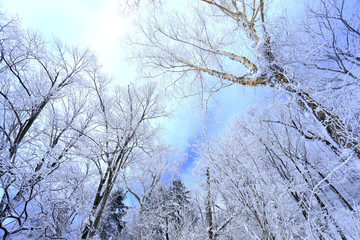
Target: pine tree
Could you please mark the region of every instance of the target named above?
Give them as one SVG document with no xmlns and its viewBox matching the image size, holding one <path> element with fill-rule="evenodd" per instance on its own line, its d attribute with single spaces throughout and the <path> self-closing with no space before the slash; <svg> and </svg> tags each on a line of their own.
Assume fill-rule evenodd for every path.
<svg viewBox="0 0 360 240">
<path fill-rule="evenodd" d="M 125 198 L 126 198 L 125 194 L 123 190 L 117 190 L 117 191 L 113 193 L 111 197 L 110 202 L 108 209 L 108 214 L 104 221 L 102 225 L 102 229 L 100 231 L 100 238 L 103 239 L 117 239 L 120 235 L 125 226 L 125 222 L 124 222 L 123 218 L 126 213 L 127 208 L 124 203 Z"/>
<path fill-rule="evenodd" d="M 170 220 L 174 221 L 175 230 L 179 230 L 180 226 L 181 227 L 184 216 L 188 208 L 187 207 L 189 203 L 189 198 L 188 193 L 189 195 L 190 191 L 188 191 L 186 187 L 180 179 L 173 181 L 169 191 L 169 214 Z"/>
<path fill-rule="evenodd" d="M 146 223 L 148 223 L 142 227 L 147 228 L 147 229 L 143 231 L 146 235 L 152 239 L 176 239 L 180 236 L 182 229 L 184 225 L 185 218 L 190 211 L 188 210 L 190 201 L 189 198 L 189 192 L 181 180 L 174 180 L 169 188 L 161 188 L 146 201 L 147 203 L 144 209 L 144 215 L 147 219 Z"/>
<path fill-rule="evenodd" d="M 189 195 L 188 197 L 189 192 L 186 187 L 180 179 L 172 181 L 172 185 L 169 189 L 166 194 L 166 201 L 164 205 L 164 209 L 166 214 L 165 217 L 165 227 L 166 225 L 165 234 L 166 240 L 170 239 L 169 235 L 178 236 L 174 238 L 178 238 L 184 225 L 185 217 L 189 211 Z"/>
</svg>

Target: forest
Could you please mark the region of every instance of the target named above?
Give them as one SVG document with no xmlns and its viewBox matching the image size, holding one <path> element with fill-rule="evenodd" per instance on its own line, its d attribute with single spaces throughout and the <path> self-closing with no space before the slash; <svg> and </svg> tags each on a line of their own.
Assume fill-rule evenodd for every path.
<svg viewBox="0 0 360 240">
<path fill-rule="evenodd" d="M 8 16 L 0 7 L 0 237 L 7 240 L 40 239 L 213 240 L 267 239 L 360 239 L 360 2 L 356 0 L 283 1 L 279 0 L 199 0 L 185 1 L 159 0 L 119 0 L 119 13 L 131 19 L 131 30 L 118 44 L 124 48 L 123 54 L 136 69 L 137 77 L 121 85 L 122 76 L 112 76 L 105 71 L 92 50 L 85 45 L 70 46 L 57 37 L 48 40 L 41 32 L 25 28 L 17 17 Z M 164 124 L 172 117 L 173 107 L 190 98 L 197 103 L 194 109 L 204 120 L 204 126 L 196 133 L 196 140 L 191 146 L 191 154 L 180 151 L 166 141 Z M 209 106 L 230 89 L 260 89 L 261 103 L 247 106 L 247 110 L 237 114 L 217 132 L 211 130 L 216 124 L 210 117 Z M 177 126 L 176 131 L 181 132 L 184 126 Z M 234 100 L 231 105 L 241 105 Z"/>
</svg>

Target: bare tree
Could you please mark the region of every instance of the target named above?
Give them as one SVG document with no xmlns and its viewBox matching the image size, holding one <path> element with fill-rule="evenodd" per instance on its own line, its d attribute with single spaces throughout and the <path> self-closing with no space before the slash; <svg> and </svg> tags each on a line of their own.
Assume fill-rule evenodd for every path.
<svg viewBox="0 0 360 240">
<path fill-rule="evenodd" d="M 1 54 L 0 69 L 1 78 L 0 83 L 1 121 L 0 125 L 1 137 L 0 149 L 1 153 L 0 173 L 1 179 L 1 187 L 4 193 L 0 201 L 0 227 L 4 238 L 24 230 L 31 230 L 37 228 L 28 221 L 37 210 L 42 211 L 33 205 L 35 199 L 45 190 L 44 188 L 49 182 L 46 178 L 58 170 L 63 162 L 68 160 L 68 154 L 74 147 L 89 126 L 92 115 L 88 110 L 86 103 L 86 91 L 80 92 L 72 91 L 70 87 L 85 81 L 83 77 L 88 62 L 92 57 L 88 50 L 83 51 L 78 48 L 70 48 L 56 40 L 48 44 L 39 33 L 22 30 L 16 20 L 7 20 L 4 16 L 0 23 L 0 50 Z M 42 181 L 45 185 L 39 185 Z"/>
<path fill-rule="evenodd" d="M 326 104 L 317 100 L 318 92 L 308 91 L 308 88 L 298 85 L 304 82 L 303 76 L 295 71 L 299 65 L 285 64 L 281 57 L 292 51 L 286 51 L 287 42 L 277 42 L 279 35 L 284 34 L 283 39 L 287 37 L 287 30 L 280 26 L 282 19 L 278 19 L 267 14 L 266 9 L 272 7 L 270 3 L 266 6 L 263 0 L 241 1 L 231 1 L 201 0 L 189 7 L 191 14 L 188 10 L 166 17 L 159 17 L 157 13 L 147 15 L 148 21 L 139 25 L 139 30 L 146 41 L 133 38 L 132 43 L 143 46 L 140 51 L 135 51 L 133 56 L 141 62 L 141 66 L 152 70 L 146 73 L 148 77 L 153 77 L 166 74 L 167 78 L 171 74 L 174 79 L 190 79 L 188 90 L 200 89 L 200 92 L 208 91 L 215 92 L 224 87 L 234 84 L 256 87 L 265 86 L 282 90 L 292 95 L 304 107 L 305 111 L 311 113 L 326 133 L 316 133 L 314 137 L 328 141 L 330 147 L 337 151 L 343 148 L 350 148 L 360 157 L 357 135 L 344 116 L 339 116 Z M 319 56 L 327 56 L 318 62 L 323 65 L 316 64 L 318 69 L 342 73 L 356 80 L 358 73 L 355 67 L 358 63 L 357 53 L 346 50 L 346 46 L 339 46 L 340 38 L 336 37 L 343 32 L 331 27 L 335 24 L 341 26 L 346 35 L 343 39 L 348 39 L 352 50 L 358 46 L 358 35 L 357 31 L 358 17 L 344 18 L 343 7 L 345 1 L 340 1 L 340 7 L 336 1 L 322 1 L 325 9 L 323 13 L 317 13 L 316 17 L 321 21 L 320 31 L 327 32 L 333 36 L 331 42 L 319 42 L 327 47 Z M 334 61 L 335 68 L 328 69 L 329 61 Z M 172 82 L 178 87 L 180 81 L 176 80 Z M 282 33 L 274 31 L 279 28 Z M 328 34 L 322 36 L 327 39 Z M 310 51 L 305 54 L 314 54 Z M 327 8 L 336 9 L 331 11 Z"/>
<path fill-rule="evenodd" d="M 356 159 L 346 160 L 349 156 L 345 154 L 343 159 L 328 148 L 326 144 L 320 140 L 308 139 L 304 138 L 304 132 L 299 132 L 301 124 L 308 124 L 308 120 L 302 114 L 302 109 L 290 99 L 288 105 L 281 102 L 270 109 L 265 108 L 266 113 L 253 110 L 242 118 L 234 119 L 224 136 L 203 138 L 198 151 L 201 159 L 197 162 L 198 166 L 211 172 L 211 191 L 217 196 L 212 200 L 216 210 L 212 210 L 213 220 L 213 236 L 225 237 L 238 236 L 245 238 L 257 238 L 272 239 L 280 237 L 293 238 L 297 237 L 326 239 L 330 238 L 349 239 L 358 237 L 357 227 L 359 223 L 356 207 L 358 200 L 358 187 L 353 185 L 354 179 L 359 177 L 358 171 L 350 167 Z M 344 219 L 354 219 L 351 224 Z M 240 221 L 245 228 L 237 226 Z M 204 195 L 209 191 L 204 189 Z"/>
<path fill-rule="evenodd" d="M 134 198 L 135 204 L 133 211 L 134 219 L 135 219 L 134 226 L 129 229 L 137 239 L 151 239 L 156 237 L 156 235 L 162 235 L 161 231 L 164 229 L 168 237 L 169 235 L 168 228 L 166 228 L 165 216 L 168 214 L 164 205 L 165 189 L 176 176 L 179 173 L 182 162 L 180 158 L 176 156 L 176 152 L 171 151 L 167 148 L 158 148 L 156 152 L 154 152 L 150 155 L 146 156 L 131 167 L 128 172 L 123 172 L 123 181 L 128 192 Z"/>
<path fill-rule="evenodd" d="M 129 86 L 125 88 L 117 88 L 111 100 L 105 93 L 106 89 L 94 81 L 93 87 L 97 94 L 97 100 L 99 115 L 99 126 L 94 130 L 95 135 L 89 138 L 89 146 L 94 146 L 90 153 L 87 157 L 96 165 L 99 175 L 99 180 L 88 222 L 82 232 L 82 238 L 84 239 L 93 237 L 98 227 L 110 194 L 117 181 L 119 175 L 122 175 L 124 171 L 140 158 L 141 154 L 145 153 L 151 155 L 155 147 L 158 128 L 155 120 L 166 115 L 161 106 L 160 94 L 153 83 L 138 87 L 134 86 Z M 96 77 L 96 72 L 88 72 L 92 76 Z M 101 133 L 101 138 L 96 134 Z"/>
</svg>

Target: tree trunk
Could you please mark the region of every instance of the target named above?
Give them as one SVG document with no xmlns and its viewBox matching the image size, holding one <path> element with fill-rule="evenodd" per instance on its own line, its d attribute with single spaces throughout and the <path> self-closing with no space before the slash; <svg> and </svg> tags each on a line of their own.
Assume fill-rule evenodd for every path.
<svg viewBox="0 0 360 240">
<path fill-rule="evenodd" d="M 209 168 L 206 169 L 207 188 L 207 192 L 206 207 L 206 216 L 208 227 L 208 232 L 209 240 L 214 240 L 213 225 L 213 220 L 211 204 L 211 196 L 210 175 Z"/>
<path fill-rule="evenodd" d="M 166 225 L 165 234 L 166 240 L 169 240 L 169 228 L 168 224 L 169 226 L 168 217 L 166 217 L 165 221 L 166 219 Z"/>
</svg>

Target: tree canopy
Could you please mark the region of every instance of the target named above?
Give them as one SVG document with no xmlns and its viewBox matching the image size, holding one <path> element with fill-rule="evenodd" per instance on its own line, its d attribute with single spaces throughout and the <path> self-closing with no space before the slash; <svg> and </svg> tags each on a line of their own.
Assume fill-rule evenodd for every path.
<svg viewBox="0 0 360 240">
<path fill-rule="evenodd" d="M 304 1 L 300 8 L 280 1 L 246 0 L 203 0 L 182 2 L 129 0 L 122 3 L 128 17 L 133 17 L 133 27 L 125 41 L 119 43 L 125 47 L 132 64 L 137 66 L 139 79 L 125 86 L 115 84 L 113 80 L 124 76 L 108 76 L 90 49 L 68 46 L 57 39 L 49 40 L 36 31 L 23 29 L 19 21 L 0 14 L 0 236 L 4 239 L 217 239 L 356 239 L 360 237 L 359 199 L 360 121 L 360 87 L 360 27 L 359 4 L 354 0 L 322 0 L 314 2 Z M 180 152 L 165 142 L 163 124 L 171 115 L 169 104 L 184 97 L 200 96 L 200 101 L 209 102 L 224 93 L 225 88 L 241 87 L 266 89 L 267 100 L 232 118 L 224 132 L 214 132 L 207 126 L 192 147 L 193 157 Z M 185 168 L 191 160 L 194 166 L 191 170 Z M 177 131 L 181 132 L 183 126 L 178 126 Z"/>
</svg>

